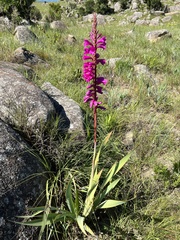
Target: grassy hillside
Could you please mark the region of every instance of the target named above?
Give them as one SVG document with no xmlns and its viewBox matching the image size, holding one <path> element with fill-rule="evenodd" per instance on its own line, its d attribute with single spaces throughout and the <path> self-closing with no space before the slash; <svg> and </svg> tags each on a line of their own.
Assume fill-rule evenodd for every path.
<svg viewBox="0 0 180 240">
<path fill-rule="evenodd" d="M 125 19 L 125 15 L 112 14 L 114 21 L 98 26 L 99 31 L 107 38 L 107 50 L 100 53 L 104 59 L 121 58 L 114 67 L 107 65 L 99 69 L 99 74 L 105 76 L 109 82 L 101 99 L 107 111 L 98 111 L 98 141 L 101 141 L 112 130 L 113 134 L 107 146 L 102 152 L 100 163 L 106 170 L 112 163 L 131 151 L 133 156 L 120 173 L 121 180 L 118 186 L 113 190 L 112 198 L 127 200 L 126 204 L 111 210 L 99 212 L 92 217 L 91 226 L 99 236 L 99 239 L 140 240 L 179 240 L 180 224 L 180 197 L 180 84 L 180 14 L 173 15 L 171 21 L 163 24 L 163 26 L 138 26 L 131 24 L 120 26 L 119 22 Z M 59 146 L 56 141 L 52 139 L 53 143 L 48 153 L 44 149 L 44 156 L 53 159 L 59 169 L 67 169 L 72 172 L 81 187 L 86 183 L 86 177 L 90 170 L 89 167 L 91 163 L 93 134 L 92 117 L 92 112 L 88 104 L 82 103 L 86 90 L 86 84 L 82 77 L 82 66 L 83 40 L 88 37 L 91 30 L 91 23 L 83 23 L 80 19 L 70 18 L 61 18 L 68 28 L 61 32 L 33 25 L 32 30 L 39 38 L 39 42 L 26 44 L 25 47 L 36 54 L 49 63 L 49 68 L 39 65 L 33 68 L 38 77 L 33 80 L 39 87 L 46 81 L 50 82 L 79 104 L 83 110 L 85 129 L 87 136 L 87 142 L 78 147 L 78 151 L 72 139 L 67 139 Z M 14 40 L 12 33 L 8 32 L 0 32 L 0 60 L 11 61 L 13 52 L 20 44 Z M 61 233 L 57 234 L 53 239 L 84 239 L 76 227 L 60 226 L 57 223 L 56 227 Z M 144 37 L 147 32 L 159 29 L 167 29 L 172 34 L 171 38 L 164 39 L 151 43 Z M 147 66 L 152 74 L 152 78 L 138 77 L 133 69 L 136 64 L 143 64 Z M 43 13 L 47 12 L 48 4 L 35 3 Z M 67 38 L 68 34 L 74 35 L 77 40 L 74 44 L 68 43 Z M 59 196 L 53 201 L 57 206 L 61 201 Z M 60 187 L 57 183 L 56 191 L 60 192 Z M 131 14 L 127 10 L 126 15 Z M 131 34 L 127 33 L 132 30 Z"/>
</svg>

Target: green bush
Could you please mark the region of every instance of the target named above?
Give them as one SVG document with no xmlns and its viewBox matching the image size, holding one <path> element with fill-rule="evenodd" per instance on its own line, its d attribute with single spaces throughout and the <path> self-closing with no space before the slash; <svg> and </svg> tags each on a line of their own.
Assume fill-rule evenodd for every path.
<svg viewBox="0 0 180 240">
<path fill-rule="evenodd" d="M 23 20 L 21 16 L 20 15 L 20 14 L 17 9 L 18 8 L 14 7 L 10 15 L 9 16 L 9 17 L 13 23 L 19 25 L 22 21 Z"/>
<path fill-rule="evenodd" d="M 48 20 L 51 21 L 59 20 L 61 19 L 62 9 L 60 3 L 56 4 L 54 3 L 53 3 L 49 4 Z"/>
<path fill-rule="evenodd" d="M 156 10 L 162 10 L 163 6 L 162 2 L 160 1 L 162 0 L 145 0 L 144 2 L 146 3 L 149 10 L 153 10 L 151 9 Z"/>
<path fill-rule="evenodd" d="M 84 16 L 86 14 L 85 9 L 86 8 L 80 7 L 80 9 L 79 7 L 77 11 L 79 16 Z"/>
<path fill-rule="evenodd" d="M 95 12 L 102 14 L 108 14 L 113 12 L 113 8 L 112 10 L 108 5 L 108 0 L 96 0 L 94 10 L 95 8 Z"/>
<path fill-rule="evenodd" d="M 121 8 L 125 10 L 126 9 L 130 6 L 130 2 L 132 1 L 125 0 L 121 0 L 119 1 L 121 5 Z"/>
<path fill-rule="evenodd" d="M 16 0 L 0 0 L 0 5 L 1 9 L 5 15 L 9 17 L 11 20 L 11 14 L 13 13 L 13 9 L 16 8 L 18 12 L 20 17 L 27 20 L 30 20 L 30 12 L 32 3 L 36 2 L 34 1 L 36 0 L 26 0 L 22 1 Z"/>
<path fill-rule="evenodd" d="M 42 19 L 42 16 L 40 10 L 34 6 L 32 6 L 30 10 L 30 19 L 33 20 L 38 20 Z"/>
<path fill-rule="evenodd" d="M 87 0 L 84 4 L 85 10 L 85 14 L 89 14 L 95 12 L 99 14 L 109 14 L 113 12 L 113 9 L 108 6 L 108 0 Z"/>
<path fill-rule="evenodd" d="M 94 12 L 94 0 L 87 0 L 84 5 L 85 7 L 85 14 L 89 14 Z"/>
</svg>

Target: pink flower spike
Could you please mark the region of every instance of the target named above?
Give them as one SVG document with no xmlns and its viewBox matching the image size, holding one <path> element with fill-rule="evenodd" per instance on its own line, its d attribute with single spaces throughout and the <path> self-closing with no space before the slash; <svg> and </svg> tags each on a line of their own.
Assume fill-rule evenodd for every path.
<svg viewBox="0 0 180 240">
<path fill-rule="evenodd" d="M 97 114 L 95 109 L 100 108 L 104 110 L 105 108 L 101 106 L 100 107 L 101 103 L 102 102 L 98 101 L 98 94 L 103 94 L 103 89 L 101 85 L 106 85 L 108 81 L 108 80 L 103 77 L 98 77 L 97 74 L 97 68 L 98 64 L 100 64 L 104 65 L 106 62 L 106 60 L 101 58 L 99 53 L 97 53 L 97 49 L 100 48 L 104 50 L 105 48 L 106 50 L 106 37 L 99 33 L 97 29 L 97 15 L 95 12 L 93 15 L 93 21 L 92 30 L 90 33 L 90 38 L 84 40 L 84 47 L 83 62 L 84 60 L 83 67 L 83 77 L 85 81 L 89 83 L 87 87 L 86 86 L 87 90 L 85 97 L 84 98 L 84 102 L 90 102 L 90 108 L 93 108 L 94 116 L 94 126 L 98 125 L 97 124 L 96 115 Z M 94 136 L 96 136 L 96 128 L 94 128 L 95 132 Z"/>
</svg>

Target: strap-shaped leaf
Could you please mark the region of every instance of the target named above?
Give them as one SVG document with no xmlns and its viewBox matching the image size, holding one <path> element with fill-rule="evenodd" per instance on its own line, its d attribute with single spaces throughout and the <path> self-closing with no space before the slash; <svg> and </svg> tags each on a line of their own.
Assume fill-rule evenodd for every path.
<svg viewBox="0 0 180 240">
<path fill-rule="evenodd" d="M 46 206 L 40 206 L 36 207 L 29 207 L 28 210 L 35 212 L 40 211 L 44 211 L 45 207 Z"/>
<path fill-rule="evenodd" d="M 87 234 L 84 227 L 84 217 L 80 216 L 79 215 L 76 219 L 79 227 L 84 234 L 87 235 Z"/>
<path fill-rule="evenodd" d="M 117 163 L 117 167 L 115 172 L 115 176 L 117 174 L 126 163 L 129 159 L 131 155 L 131 153 L 128 154 Z"/>
<path fill-rule="evenodd" d="M 120 180 L 120 178 L 119 178 L 115 180 L 108 185 L 104 192 L 104 195 L 106 195 L 117 185 Z"/>
<path fill-rule="evenodd" d="M 48 216 L 48 220 L 49 220 L 54 223 L 61 221 L 63 221 L 63 222 L 68 219 L 75 219 L 76 216 L 72 213 L 68 211 L 64 211 L 64 212 L 60 214 L 58 213 L 50 213 Z"/>
<path fill-rule="evenodd" d="M 51 201 L 49 199 L 48 203 L 49 201 L 49 204 L 46 204 L 44 213 L 43 214 L 42 220 L 42 224 L 39 234 L 38 240 L 41 240 L 43 233 L 47 225 L 49 225 L 49 222 L 48 217 L 50 212 L 50 208 L 49 205 Z"/>
<path fill-rule="evenodd" d="M 108 134 L 107 135 L 103 141 L 103 145 L 105 146 L 109 140 L 112 134 L 112 131 Z"/>
<path fill-rule="evenodd" d="M 84 207 L 83 216 L 86 216 L 84 217 L 88 216 L 92 209 L 94 202 L 94 198 L 97 187 L 98 187 L 99 179 L 102 173 L 102 169 L 97 175 L 95 175 L 93 179 L 91 188 L 89 189 L 85 200 Z"/>
<path fill-rule="evenodd" d="M 100 204 L 98 208 L 99 208 L 103 209 L 117 207 L 115 206 L 121 205 L 125 203 L 125 201 L 111 200 L 108 200 L 104 201 L 104 202 Z"/>
<path fill-rule="evenodd" d="M 75 219 L 75 215 L 69 212 L 64 210 L 64 212 L 63 210 L 60 214 L 58 213 L 49 213 L 47 217 L 46 222 L 43 222 L 43 216 L 42 214 L 35 217 L 37 218 L 28 222 L 15 222 L 22 225 L 34 226 L 41 227 L 42 227 L 50 224 L 62 221 L 64 222 L 65 218 L 71 219 Z M 31 216 L 21 216 L 18 218 L 23 218 L 25 219 Z"/>
<path fill-rule="evenodd" d="M 74 202 L 75 210 L 75 214 L 78 215 L 79 213 L 79 204 L 80 206 L 79 199 L 79 193 L 77 187 L 75 190 L 75 204 Z"/>
<path fill-rule="evenodd" d="M 131 155 L 132 154 L 129 154 L 127 155 L 118 162 L 115 162 L 111 168 L 108 172 L 102 185 L 101 188 L 102 190 L 112 179 L 120 170 L 125 164 L 129 159 Z"/>
<path fill-rule="evenodd" d="M 90 227 L 86 224 L 84 224 L 84 226 L 85 230 L 93 236 L 95 236 L 94 232 L 92 231 Z"/>
<path fill-rule="evenodd" d="M 44 212 L 44 208 L 46 207 L 43 207 L 43 210 L 38 211 L 31 215 L 24 216 L 26 215 L 22 216 L 24 215 L 20 216 L 16 216 L 19 218 L 28 219 L 35 217 L 39 217 L 36 215 L 40 215 L 39 214 Z M 41 216 L 42 216 L 42 215 L 41 214 Z"/>
<path fill-rule="evenodd" d="M 115 180 L 111 183 L 101 192 L 101 191 L 97 194 L 96 199 L 94 203 L 94 209 L 96 209 L 96 208 L 102 201 L 107 194 L 117 185 L 120 180 L 120 178 L 119 178 Z"/>
<path fill-rule="evenodd" d="M 39 219 L 32 220 L 28 222 L 15 222 L 15 223 L 23 225 L 32 226 L 36 227 L 40 227 L 44 226 L 44 223 L 42 219 L 43 218 Z M 47 225 L 51 224 L 51 222 L 49 221 L 47 221 L 46 224 Z"/>
<path fill-rule="evenodd" d="M 72 195 L 72 180 L 70 180 L 67 187 L 66 192 L 66 201 L 69 209 L 71 213 L 75 214 L 75 208 Z"/>
</svg>

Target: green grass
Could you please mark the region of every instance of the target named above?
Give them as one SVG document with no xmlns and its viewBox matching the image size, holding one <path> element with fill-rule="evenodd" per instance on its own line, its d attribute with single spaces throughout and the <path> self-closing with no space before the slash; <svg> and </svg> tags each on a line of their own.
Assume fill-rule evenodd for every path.
<svg viewBox="0 0 180 240">
<path fill-rule="evenodd" d="M 103 232 L 102 239 L 178 240 L 180 228 L 179 217 L 180 211 L 178 205 L 174 204 L 172 199 L 167 197 L 174 191 L 178 191 L 179 185 L 179 172 L 180 146 L 179 142 L 180 132 L 180 93 L 180 62 L 179 33 L 180 15 L 173 16 L 173 20 L 162 27 L 134 26 L 130 24 L 126 26 L 119 26 L 119 21 L 124 17 L 114 14 L 115 21 L 98 27 L 100 32 L 107 37 L 107 50 L 101 52 L 101 56 L 107 59 L 117 57 L 122 58 L 113 69 L 108 66 L 99 69 L 99 74 L 103 75 L 109 79 L 109 83 L 106 87 L 102 100 L 107 110 L 102 112 L 98 111 L 98 140 L 101 141 L 108 132 L 113 131 L 113 135 L 107 147 L 102 152 L 100 163 L 106 170 L 114 161 L 119 159 L 129 151 L 133 152 L 131 159 L 120 174 L 121 182 L 112 194 L 115 198 L 128 200 L 126 204 L 113 210 L 98 212 L 93 218 L 95 223 L 91 226 L 97 233 Z M 92 154 L 93 128 L 92 113 L 88 105 L 83 103 L 83 99 L 86 89 L 86 84 L 81 76 L 82 67 L 83 39 L 88 37 L 91 27 L 91 23 L 83 23 L 77 19 L 71 19 L 62 18 L 63 23 L 64 21 L 68 28 L 61 32 L 35 26 L 31 29 L 39 37 L 39 42 L 26 44 L 25 47 L 39 56 L 50 64 L 49 68 L 40 65 L 33 67 L 38 76 L 34 81 L 37 85 L 41 86 L 43 82 L 48 81 L 58 88 L 80 105 L 84 113 L 84 122 L 87 139 L 87 143 L 76 145 L 73 139 L 57 139 L 55 127 L 49 127 L 53 131 L 45 130 L 49 137 L 47 141 L 42 142 L 36 138 L 34 145 L 37 149 L 41 149 L 41 153 L 47 161 L 51 162 L 52 173 L 50 175 L 50 179 L 56 179 L 56 175 L 61 168 L 60 178 L 55 181 L 56 189 L 54 190 L 55 196 L 52 203 L 59 208 L 63 203 L 62 185 L 67 170 L 73 173 L 81 189 L 87 182 L 87 175 L 89 174 Z M 14 50 L 20 45 L 14 40 L 11 32 L 0 32 L 0 60 L 10 61 Z M 56 228 L 60 231 L 53 239 L 77 239 L 83 239 L 76 226 L 65 225 L 61 226 L 56 223 Z M 145 33 L 149 31 L 166 27 L 171 33 L 173 38 L 161 40 L 155 43 L 149 43 L 145 38 Z M 156 77 L 157 81 L 153 82 L 149 79 L 136 77 L 133 68 L 134 64 L 145 64 Z M 129 146 L 124 145 L 125 136 L 130 130 L 133 135 L 133 144 Z M 67 42 L 68 33 L 74 35 L 78 41 L 72 45 Z M 166 165 L 162 165 L 162 157 L 165 163 L 171 159 L 174 167 L 169 171 Z M 45 14 L 48 6 L 36 3 L 37 7 Z M 144 177 L 145 170 L 153 170 L 154 176 Z M 132 36 L 125 34 L 133 28 Z"/>
</svg>

